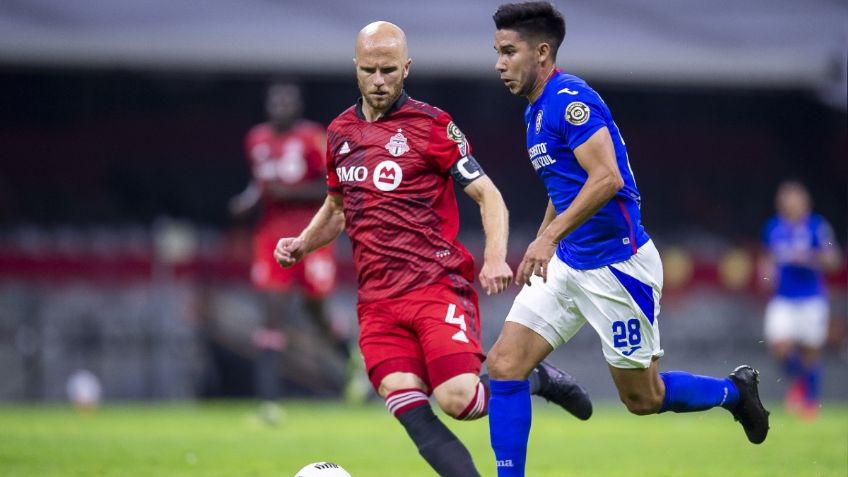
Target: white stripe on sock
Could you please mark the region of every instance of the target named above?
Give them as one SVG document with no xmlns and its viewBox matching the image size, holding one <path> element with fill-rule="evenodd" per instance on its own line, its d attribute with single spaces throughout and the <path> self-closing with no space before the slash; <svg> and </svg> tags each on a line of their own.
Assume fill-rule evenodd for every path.
<svg viewBox="0 0 848 477">
<path fill-rule="evenodd" d="M 394 395 L 393 395 L 386 400 L 386 406 L 391 413 L 393 414 L 402 407 L 418 401 L 427 401 L 427 395 L 420 391 L 410 391 Z"/>
<path fill-rule="evenodd" d="M 485 389 L 482 383 L 478 383 L 474 406 L 469 413 L 465 416 L 464 420 L 471 420 L 479 418 L 482 414 L 485 407 Z"/>
</svg>

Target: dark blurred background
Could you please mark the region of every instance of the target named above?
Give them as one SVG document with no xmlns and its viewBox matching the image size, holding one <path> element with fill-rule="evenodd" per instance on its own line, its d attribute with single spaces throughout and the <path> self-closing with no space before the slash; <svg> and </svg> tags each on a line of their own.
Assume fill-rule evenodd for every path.
<svg viewBox="0 0 848 477">
<path fill-rule="evenodd" d="M 491 15 L 498 2 L 425 2 L 428 6 L 390 2 L 246 2 L 240 7 L 219 0 L 190 8 L 167 2 L 11 1 L 0 3 L 0 363 L 0 400 L 62 400 L 68 377 L 77 369 L 90 369 L 103 384 L 104 398 L 184 398 L 252 395 L 249 335 L 261 319 L 248 279 L 251 223 L 231 219 L 226 202 L 250 179 L 242 145 L 247 129 L 264 120 L 264 92 L 270 78 L 297 78 L 305 91 L 305 117 L 326 124 L 358 98 L 351 60 L 355 33 L 370 20 L 389 19 L 406 29 L 414 62 L 406 90 L 414 97 L 448 110 L 471 141 L 478 159 L 502 191 L 511 212 L 511 261 L 517 262 L 542 217 L 547 197 L 527 161 L 522 124 L 524 101 L 510 96 L 494 73 Z M 663 333 L 667 367 L 682 366 L 701 373 L 726 374 L 742 359 L 773 373 L 762 339 L 762 311 L 767 298 L 755 266 L 763 222 L 773 214 L 776 184 L 791 177 L 809 186 L 817 211 L 829 219 L 844 250 L 848 220 L 848 118 L 846 111 L 847 5 L 838 1 L 713 3 L 642 1 L 555 2 L 566 14 L 569 32 L 557 62 L 561 69 L 584 77 L 605 99 L 622 131 L 643 200 L 643 221 L 663 253 L 667 273 Z M 833 317 L 827 351 L 826 399 L 848 399 L 848 384 L 838 380 L 848 358 L 845 267 L 830 278 Z M 554 356 L 599 396 L 614 397 L 594 334 L 586 329 Z M 284 374 L 286 395 L 336 396 L 342 392 L 347 364 L 321 358 L 321 348 L 309 349 L 315 366 Z M 345 239 L 337 247 L 343 282 L 330 304 L 333 319 L 355 337 L 355 282 Z M 487 345 L 492 343 L 516 290 L 502 297 L 482 299 Z M 477 205 L 461 198 L 462 237 L 479 259 L 482 242 Z M 768 398 L 778 399 L 782 387 L 775 381 L 763 384 Z"/>
</svg>

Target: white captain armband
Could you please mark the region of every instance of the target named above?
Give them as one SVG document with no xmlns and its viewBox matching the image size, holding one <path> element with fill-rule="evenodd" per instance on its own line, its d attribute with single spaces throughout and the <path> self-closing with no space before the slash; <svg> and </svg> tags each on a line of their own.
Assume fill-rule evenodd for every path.
<svg viewBox="0 0 848 477">
<path fill-rule="evenodd" d="M 464 188 L 478 178 L 486 174 L 485 173 L 480 165 L 473 156 L 468 155 L 461 158 L 451 167 L 450 172 L 455 183 Z"/>
</svg>

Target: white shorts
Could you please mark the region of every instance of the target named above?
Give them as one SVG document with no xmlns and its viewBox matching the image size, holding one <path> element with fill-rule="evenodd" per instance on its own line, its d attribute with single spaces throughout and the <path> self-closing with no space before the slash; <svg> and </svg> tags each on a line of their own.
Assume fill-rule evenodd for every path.
<svg viewBox="0 0 848 477">
<path fill-rule="evenodd" d="M 662 266 L 659 254 L 652 241 L 648 241 L 628 260 L 593 270 L 576 270 L 567 265 L 555 255 L 548 264 L 547 283 L 537 276 L 531 277 L 531 286 L 525 285 L 516 298 L 506 320 L 526 326 L 540 335 L 554 348 L 570 340 L 588 320 L 601 338 L 604 357 L 611 366 L 618 368 L 648 368 L 653 358 L 662 356 L 658 323 L 663 276 Z"/>
<path fill-rule="evenodd" d="M 796 299 L 791 299 L 783 297 L 775 297 L 768 304 L 765 314 L 765 340 L 770 344 L 787 341 L 811 347 L 821 347 L 825 342 L 827 337 L 829 320 L 829 305 L 825 297 L 815 297 Z"/>
</svg>

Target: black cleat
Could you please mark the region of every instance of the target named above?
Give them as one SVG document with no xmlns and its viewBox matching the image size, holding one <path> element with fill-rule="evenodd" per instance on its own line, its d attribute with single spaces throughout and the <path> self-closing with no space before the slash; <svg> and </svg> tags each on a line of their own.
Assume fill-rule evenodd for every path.
<svg viewBox="0 0 848 477">
<path fill-rule="evenodd" d="M 577 383 L 576 379 L 565 372 L 544 361 L 532 371 L 538 373 L 540 386 L 537 395 L 558 405 L 576 417 L 581 420 L 588 420 L 592 414 L 592 403 L 586 390 Z"/>
<path fill-rule="evenodd" d="M 728 376 L 736 386 L 739 393 L 739 401 L 735 409 L 731 411 L 735 419 L 741 423 L 749 441 L 754 444 L 760 444 L 765 440 L 769 429 L 769 412 L 763 406 L 758 394 L 759 372 L 748 365 L 740 365 Z"/>
</svg>

